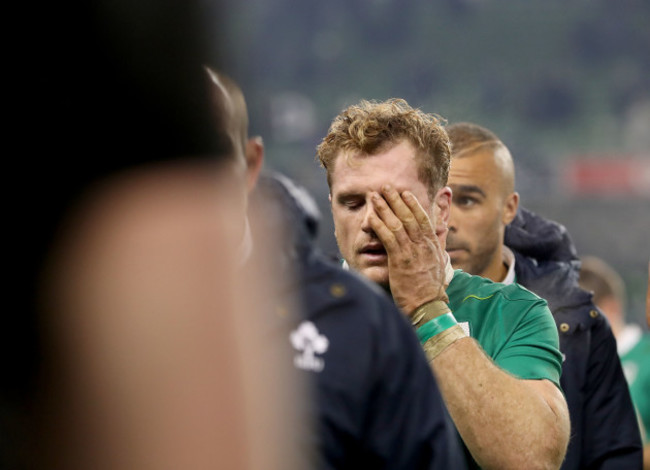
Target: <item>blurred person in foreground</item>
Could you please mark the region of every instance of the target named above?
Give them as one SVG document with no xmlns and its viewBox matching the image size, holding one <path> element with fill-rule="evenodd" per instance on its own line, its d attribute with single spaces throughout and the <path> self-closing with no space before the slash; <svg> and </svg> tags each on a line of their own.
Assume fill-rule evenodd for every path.
<svg viewBox="0 0 650 470">
<path fill-rule="evenodd" d="M 207 68 L 211 83 L 211 103 L 219 115 L 227 116 L 233 138 L 244 152 L 241 161 L 247 162 L 250 197 L 248 222 L 254 228 L 246 260 L 253 260 L 261 254 L 270 259 L 267 273 L 275 279 L 277 291 L 266 299 L 268 310 L 274 321 L 292 331 L 283 338 L 293 349 L 293 365 L 305 380 L 311 392 L 306 411 L 313 428 L 303 429 L 297 437 L 312 450 L 313 468 L 332 469 L 365 468 L 399 470 L 464 468 L 465 464 L 458 439 L 420 345 L 408 322 L 381 290 L 361 277 L 346 271 L 323 256 L 315 246 L 319 217 L 316 203 L 304 189 L 282 175 L 266 171 L 259 177 L 264 157 L 263 143 L 259 137 L 248 138 L 248 120 L 245 99 L 239 86 L 224 74 Z M 281 232 L 281 246 L 268 245 L 265 234 Z M 295 427 L 295 423 L 287 422 L 287 427 Z"/>
<path fill-rule="evenodd" d="M 21 103 L 15 119 L 22 133 L 13 132 L 16 172 L 28 178 L 32 189 L 14 195 L 10 257 L 14 260 L 8 303 L 14 309 L 2 326 L 4 348 L 0 400 L 0 468 L 130 470 L 218 468 L 239 469 L 294 469 L 293 430 L 284 426 L 297 392 L 292 369 L 269 353 L 274 345 L 261 335 L 262 328 L 250 328 L 269 321 L 261 310 L 270 281 L 255 269 L 245 280 L 235 275 L 243 225 L 231 222 L 240 218 L 245 173 L 227 162 L 235 155 L 209 121 L 205 82 L 200 66 L 206 59 L 200 38 L 199 12 L 207 2 L 183 1 L 134 2 L 101 0 L 96 2 L 39 3 L 29 21 L 30 52 L 20 51 L 29 62 L 15 95 Z M 269 248 L 275 246 L 273 234 L 267 234 Z"/>
<path fill-rule="evenodd" d="M 491 131 L 472 123 L 456 123 L 446 127 L 453 147 L 449 183 L 453 193 L 447 247 L 453 267 L 509 285 L 519 283 L 546 300 L 557 324 L 563 361 L 561 383 L 568 404 L 571 420 L 571 439 L 562 469 L 599 468 L 638 468 L 640 464 L 640 443 L 632 405 L 617 355 L 614 338 L 606 321 L 593 304 L 590 294 L 578 286 L 579 261 L 566 229 L 519 206 L 519 195 L 515 191 L 515 170 L 509 150 Z"/>
<path fill-rule="evenodd" d="M 642 329 L 640 325 L 626 321 L 625 285 L 622 278 L 610 265 L 600 258 L 593 256 L 584 256 L 582 260 L 579 284 L 585 289 L 592 292 L 594 302 L 608 319 L 617 342 L 617 349 L 634 404 L 638 414 L 644 446 L 644 469 L 650 468 L 650 396 L 650 334 Z"/>
<path fill-rule="evenodd" d="M 449 141 L 441 120 L 436 116 L 411 108 L 403 99 L 392 99 L 385 102 L 361 102 L 345 109 L 336 117 L 318 148 L 318 157 L 326 170 L 337 242 L 345 263 L 385 289 L 415 327 L 439 384 L 448 409 L 471 457 L 476 461 L 470 465 L 496 469 L 517 468 L 558 468 L 564 456 L 569 435 L 568 411 L 559 384 L 561 365 L 557 331 L 545 301 L 516 285 L 506 286 L 452 269 L 445 249 L 451 194 L 447 183 L 450 155 Z"/>
<path fill-rule="evenodd" d="M 295 429 L 284 429 L 302 398 L 296 374 L 289 365 L 290 349 L 268 334 L 272 321 L 265 311 L 273 280 L 263 269 L 263 255 L 241 270 L 241 258 L 245 252 L 245 221 L 247 169 L 240 152 L 218 120 L 212 130 L 214 141 L 204 142 L 206 154 L 171 155 L 156 161 L 140 162 L 91 181 L 62 215 L 42 267 L 37 294 L 44 363 L 36 388 L 31 450 L 25 458 L 28 468 L 105 469 L 218 468 L 251 469 L 304 469 L 297 461 Z M 270 251 L 280 245 L 275 233 L 269 230 L 263 235 Z M 203 92 L 199 94 L 207 104 L 206 81 L 197 67 Z"/>
<path fill-rule="evenodd" d="M 40 398 L 41 463 L 47 468 L 147 469 L 178 468 L 295 469 L 292 431 L 284 429 L 284 423 L 298 396 L 296 378 L 274 351 L 279 348 L 264 334 L 268 320 L 263 314 L 270 281 L 257 267 L 247 270 L 245 278 L 238 270 L 242 224 L 236 224 L 242 204 L 237 185 L 238 173 L 209 162 L 183 160 L 129 171 L 93 190 L 68 219 L 45 269 L 41 302 L 47 341 L 48 365 Z M 276 246 L 272 233 L 265 234 L 269 246 Z"/>
</svg>

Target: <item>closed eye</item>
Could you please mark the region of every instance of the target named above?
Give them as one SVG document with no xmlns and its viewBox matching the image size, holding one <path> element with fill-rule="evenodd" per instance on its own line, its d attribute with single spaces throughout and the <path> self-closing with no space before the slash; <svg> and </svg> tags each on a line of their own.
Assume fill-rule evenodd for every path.
<svg viewBox="0 0 650 470">
<path fill-rule="evenodd" d="M 348 210 L 353 211 L 358 210 L 365 205 L 365 198 L 358 196 L 344 196 L 337 198 L 338 204 Z"/>
<path fill-rule="evenodd" d="M 354 211 L 360 209 L 365 203 L 365 201 L 347 201 L 342 204 L 348 209 Z"/>
</svg>

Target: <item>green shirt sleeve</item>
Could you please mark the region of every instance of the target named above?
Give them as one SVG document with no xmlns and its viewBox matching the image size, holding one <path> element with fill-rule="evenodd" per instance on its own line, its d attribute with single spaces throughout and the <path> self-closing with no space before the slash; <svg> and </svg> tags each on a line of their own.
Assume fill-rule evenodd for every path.
<svg viewBox="0 0 650 470">
<path fill-rule="evenodd" d="M 506 285 L 468 274 L 458 270 L 447 290 L 450 301 L 449 305 L 455 317 L 471 336 L 476 339 L 486 353 L 500 368 L 521 379 L 548 379 L 559 387 L 562 363 L 562 355 L 559 349 L 559 338 L 556 325 L 546 301 L 518 284 Z"/>
<path fill-rule="evenodd" d="M 516 328 L 512 328 L 509 340 L 493 359 L 501 368 L 522 379 L 548 379 L 560 388 L 559 382 L 562 364 L 562 356 L 559 350 L 559 340 L 556 326 L 552 315 L 545 302 L 540 300 L 533 303 L 517 300 L 505 301 L 503 308 L 506 318 L 519 318 Z M 508 315 L 508 310 L 513 310 L 514 314 Z"/>
</svg>

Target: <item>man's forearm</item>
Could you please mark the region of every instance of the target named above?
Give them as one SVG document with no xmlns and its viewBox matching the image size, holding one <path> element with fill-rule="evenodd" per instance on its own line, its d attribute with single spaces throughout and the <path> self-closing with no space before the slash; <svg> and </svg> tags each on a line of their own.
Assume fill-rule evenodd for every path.
<svg viewBox="0 0 650 470">
<path fill-rule="evenodd" d="M 465 443 L 477 462 L 483 469 L 559 468 L 566 452 L 570 427 L 566 402 L 557 388 L 550 381 L 528 381 L 515 378 L 495 365 L 473 338 L 464 338 L 456 341 L 439 354 L 431 363 L 449 411 Z"/>
</svg>

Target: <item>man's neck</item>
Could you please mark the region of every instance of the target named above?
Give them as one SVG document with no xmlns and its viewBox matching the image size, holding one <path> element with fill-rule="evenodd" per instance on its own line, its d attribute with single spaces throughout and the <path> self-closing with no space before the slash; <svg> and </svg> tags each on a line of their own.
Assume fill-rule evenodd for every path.
<svg viewBox="0 0 650 470">
<path fill-rule="evenodd" d="M 500 282 L 507 284 L 511 284 L 515 282 L 515 258 L 514 254 L 505 244 L 502 248 L 502 255 L 503 265 L 505 268 L 506 272 L 504 276 Z"/>
<path fill-rule="evenodd" d="M 494 258 L 500 262 L 494 263 L 486 271 L 480 275 L 495 282 L 499 282 L 507 284 L 511 284 L 515 281 L 514 268 L 515 260 L 514 255 L 508 247 L 502 245 L 501 249 Z"/>
</svg>

